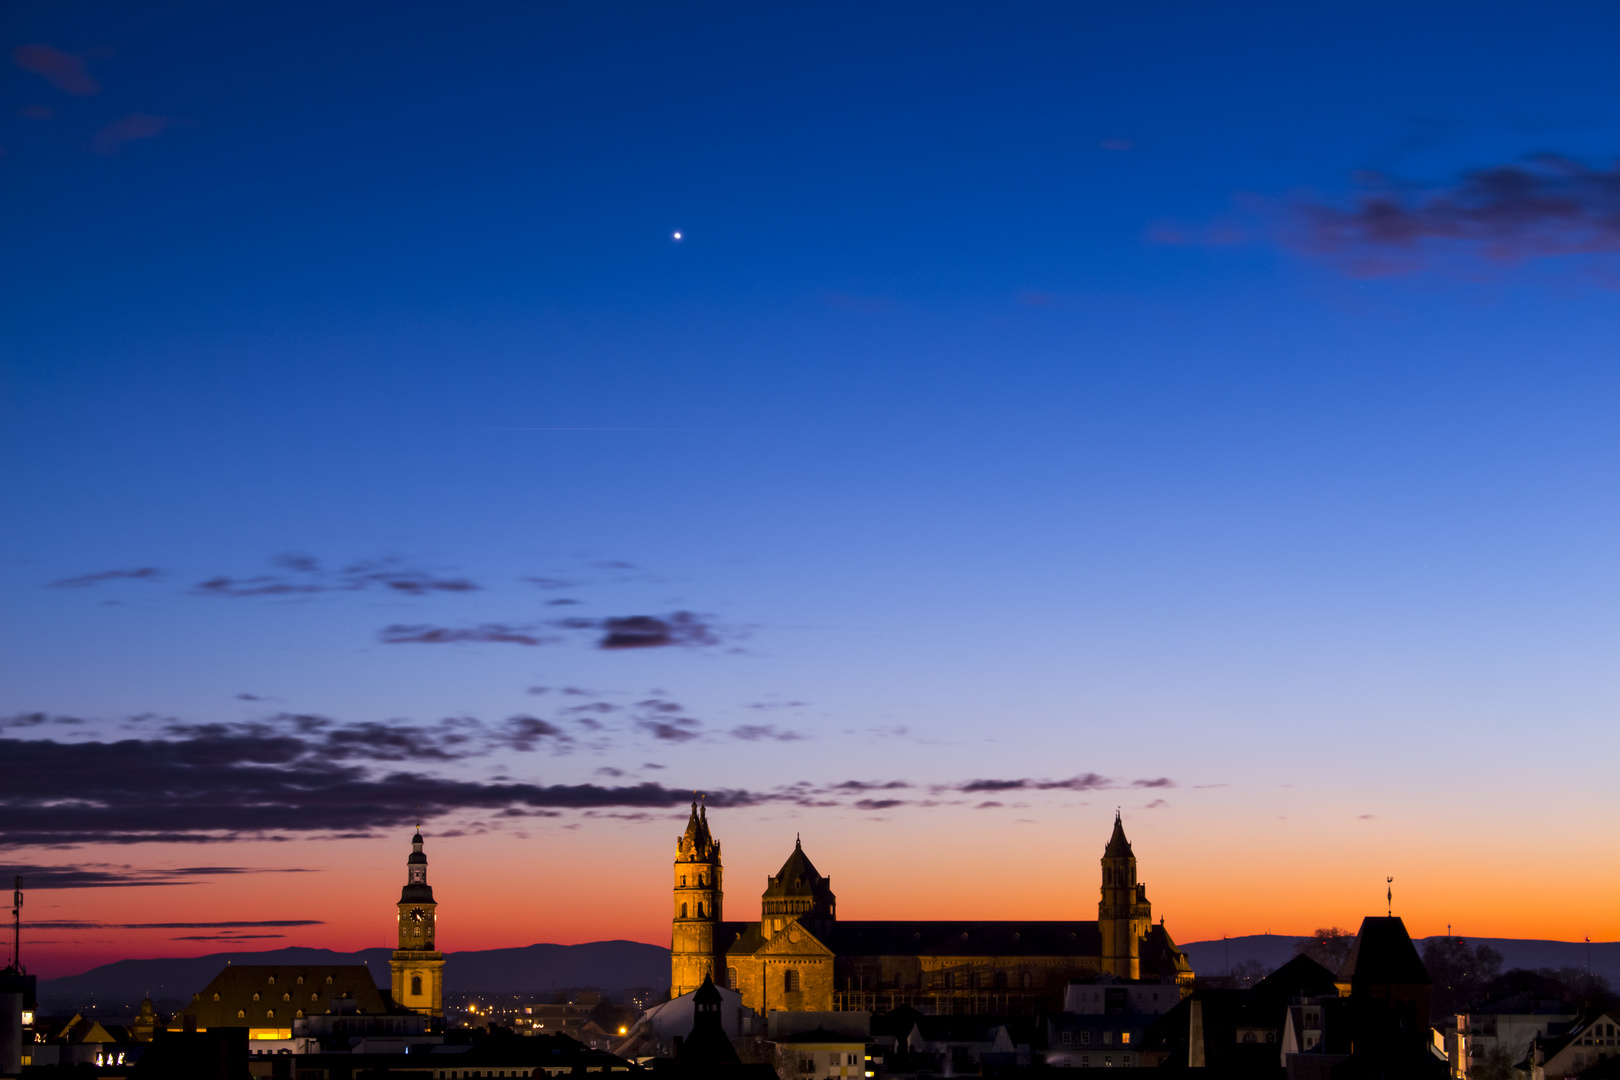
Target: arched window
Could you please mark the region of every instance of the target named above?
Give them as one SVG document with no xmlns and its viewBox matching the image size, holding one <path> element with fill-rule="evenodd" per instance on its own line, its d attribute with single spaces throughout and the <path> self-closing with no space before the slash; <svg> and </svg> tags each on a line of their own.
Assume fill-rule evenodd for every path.
<svg viewBox="0 0 1620 1080">
<path fill-rule="evenodd" d="M 213 995 L 213 1000 L 218 1003 L 221 999 L 221 996 L 218 992 Z"/>
<path fill-rule="evenodd" d="M 422 992 L 422 979 L 420 975 L 413 975 L 411 978 L 411 987 L 410 992 L 412 996 L 421 996 Z"/>
<path fill-rule="evenodd" d="M 698 874 L 698 883 L 699 887 L 704 887 L 706 884 L 705 878 L 703 874 Z"/>
<path fill-rule="evenodd" d="M 268 977 L 268 985 L 275 985 L 275 977 L 272 975 Z"/>
<path fill-rule="evenodd" d="M 260 1000 L 260 994 L 256 991 L 252 996 L 252 1000 L 256 1002 Z"/>
<path fill-rule="evenodd" d="M 737 983 L 737 969 L 734 967 L 728 967 L 726 971 L 727 986 L 732 989 L 736 989 Z"/>
<path fill-rule="evenodd" d="M 301 974 L 296 980 L 297 985 L 303 985 L 304 981 L 304 978 Z"/>
<path fill-rule="evenodd" d="M 696 916 L 699 918 L 703 918 L 705 913 L 704 910 L 704 905 L 702 901 L 698 901 L 696 907 Z"/>
<path fill-rule="evenodd" d="M 266 1013 L 266 1019 L 273 1019 L 275 1015 L 275 1011 L 273 1009 L 269 1009 Z"/>
<path fill-rule="evenodd" d="M 290 1001 L 290 993 L 283 993 L 283 1002 Z"/>
<path fill-rule="evenodd" d="M 296 1010 L 294 1014 L 295 1018 L 304 1018 L 304 1014 L 303 1010 Z"/>
<path fill-rule="evenodd" d="M 790 993 L 800 991 L 800 979 L 799 972 L 794 969 L 788 969 L 784 974 L 784 991 Z"/>
<path fill-rule="evenodd" d="M 326 977 L 325 982 L 327 985 L 331 985 L 333 982 L 333 977 L 330 975 Z"/>
<path fill-rule="evenodd" d="M 1031 972 L 1026 971 L 1021 973 L 1020 978 L 1020 987 L 1025 990 L 1032 989 L 1033 979 Z"/>
<path fill-rule="evenodd" d="M 686 918 L 688 914 L 687 905 L 686 903 L 682 903 L 680 907 L 680 918 Z"/>
<path fill-rule="evenodd" d="M 239 1010 L 237 1016 L 241 1018 L 245 1019 L 245 1010 Z"/>
</svg>

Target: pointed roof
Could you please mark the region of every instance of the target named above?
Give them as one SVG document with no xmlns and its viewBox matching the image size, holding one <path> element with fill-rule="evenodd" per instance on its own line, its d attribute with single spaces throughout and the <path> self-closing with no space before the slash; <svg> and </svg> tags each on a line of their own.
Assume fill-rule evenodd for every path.
<svg viewBox="0 0 1620 1080">
<path fill-rule="evenodd" d="M 688 823 L 683 836 L 682 850 L 690 852 L 707 853 L 714 843 L 706 818 L 706 806 L 701 806 L 698 800 L 694 797 Z"/>
<path fill-rule="evenodd" d="M 676 1052 L 676 1057 L 688 1070 L 699 1066 L 738 1065 L 741 1060 L 725 1034 L 721 1013 L 723 999 L 711 976 L 706 974 L 703 983 L 693 995 L 694 1017 L 691 1032 Z"/>
<path fill-rule="evenodd" d="M 695 1005 L 710 1005 L 718 1008 L 722 1003 L 723 999 L 710 974 L 705 973 L 703 984 L 695 992 L 693 1000 Z"/>
<path fill-rule="evenodd" d="M 778 874 L 770 877 L 764 897 L 800 896 L 811 895 L 817 891 L 817 886 L 825 888 L 825 881 L 810 861 L 796 837 L 795 849 L 782 866 Z"/>
<path fill-rule="evenodd" d="M 1351 982 L 1353 994 L 1359 985 L 1395 985 L 1428 986 L 1432 981 L 1400 917 L 1365 917 L 1345 962 L 1338 974 L 1338 982 Z"/>
<path fill-rule="evenodd" d="M 1133 857 L 1133 852 L 1124 832 L 1120 813 L 1116 810 L 1116 818 L 1113 831 L 1104 853 L 1104 858 Z"/>
</svg>

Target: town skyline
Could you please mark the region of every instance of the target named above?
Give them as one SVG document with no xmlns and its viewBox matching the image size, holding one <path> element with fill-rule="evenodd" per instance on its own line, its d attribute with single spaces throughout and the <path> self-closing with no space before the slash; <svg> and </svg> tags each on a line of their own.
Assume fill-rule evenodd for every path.
<svg viewBox="0 0 1620 1080">
<path fill-rule="evenodd" d="M 668 852 L 700 790 L 727 851 L 729 905 L 747 907 L 801 835 L 851 918 L 1065 919 L 1096 909 L 1095 868 L 1117 806 L 1176 942 L 1343 925 L 1383 911 L 1387 876 L 1412 935 L 1620 941 L 1620 867 L 1599 827 L 1620 812 L 1612 764 L 1620 745 L 1620 548 L 1619 215 L 1619 8 L 1579 1 L 1549 13 L 1448 3 L 1312 9 L 957 5 L 708 6 L 224 8 L 185 1 L 157 7 L 16 4 L 0 52 L 0 227 L 0 850 L 0 873 L 24 878 L 25 964 L 62 974 L 113 959 L 299 944 L 345 949 L 386 944 L 401 842 L 420 819 L 432 854 L 446 950 L 622 938 L 668 945 Z"/>
</svg>

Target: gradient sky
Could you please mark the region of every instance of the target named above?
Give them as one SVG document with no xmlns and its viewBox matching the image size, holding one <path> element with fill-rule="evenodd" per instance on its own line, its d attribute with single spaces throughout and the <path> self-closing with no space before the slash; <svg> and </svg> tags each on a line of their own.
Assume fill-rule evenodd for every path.
<svg viewBox="0 0 1620 1080">
<path fill-rule="evenodd" d="M 445 949 L 628 938 L 668 944 L 669 861 L 692 789 L 710 791 L 727 865 L 727 915 L 746 918 L 798 832 L 850 917 L 1091 918 L 1112 811 L 1121 806 L 1156 909 L 1179 940 L 1355 923 L 1382 908 L 1387 874 L 1413 933 L 1617 939 L 1620 472 L 1620 6 L 1572 4 L 611 5 L 9 4 L 0 137 L 0 598 L 0 871 L 28 876 L 29 967 L 56 976 L 106 959 L 297 943 L 347 948 L 387 943 L 415 806 L 421 803 Z"/>
</svg>

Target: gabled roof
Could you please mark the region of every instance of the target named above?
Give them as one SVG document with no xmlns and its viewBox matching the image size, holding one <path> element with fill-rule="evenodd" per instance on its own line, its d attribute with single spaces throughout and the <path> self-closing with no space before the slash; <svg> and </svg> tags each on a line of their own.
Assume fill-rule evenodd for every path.
<svg viewBox="0 0 1620 1080">
<path fill-rule="evenodd" d="M 1591 1030 L 1593 1025 L 1599 1023 L 1614 1023 L 1616 1018 L 1604 1012 L 1584 1019 L 1570 1026 L 1568 1030 L 1558 1035 L 1539 1036 L 1535 1041 L 1543 1050 L 1545 1062 L 1551 1062 L 1554 1057 Z"/>
<path fill-rule="evenodd" d="M 1325 993 L 1333 990 L 1336 981 L 1334 973 L 1307 955 L 1301 953 L 1254 985 L 1253 990 L 1258 993 L 1294 996 L 1313 991 Z"/>
<path fill-rule="evenodd" d="M 1133 852 L 1124 832 L 1120 815 L 1116 810 L 1116 818 L 1113 831 L 1104 853 L 1104 858 L 1125 857 L 1133 857 Z"/>
<path fill-rule="evenodd" d="M 1338 974 L 1338 981 L 1352 983 L 1352 993 L 1357 985 L 1398 985 L 1421 986 L 1433 984 L 1400 917 L 1385 917 L 1365 917 L 1345 962 Z"/>
<path fill-rule="evenodd" d="M 227 965 L 172 1021 L 178 1026 L 185 1015 L 195 1016 L 197 1028 L 234 1027 L 289 1029 L 298 1016 L 327 1014 L 338 1001 L 364 1015 L 379 1015 L 395 1011 L 374 982 L 370 971 L 365 965 Z"/>
<path fill-rule="evenodd" d="M 820 936 L 796 918 L 789 918 L 783 928 L 775 933 L 756 950 L 756 955 L 815 957 L 832 955 L 834 950 L 823 941 Z"/>
</svg>

